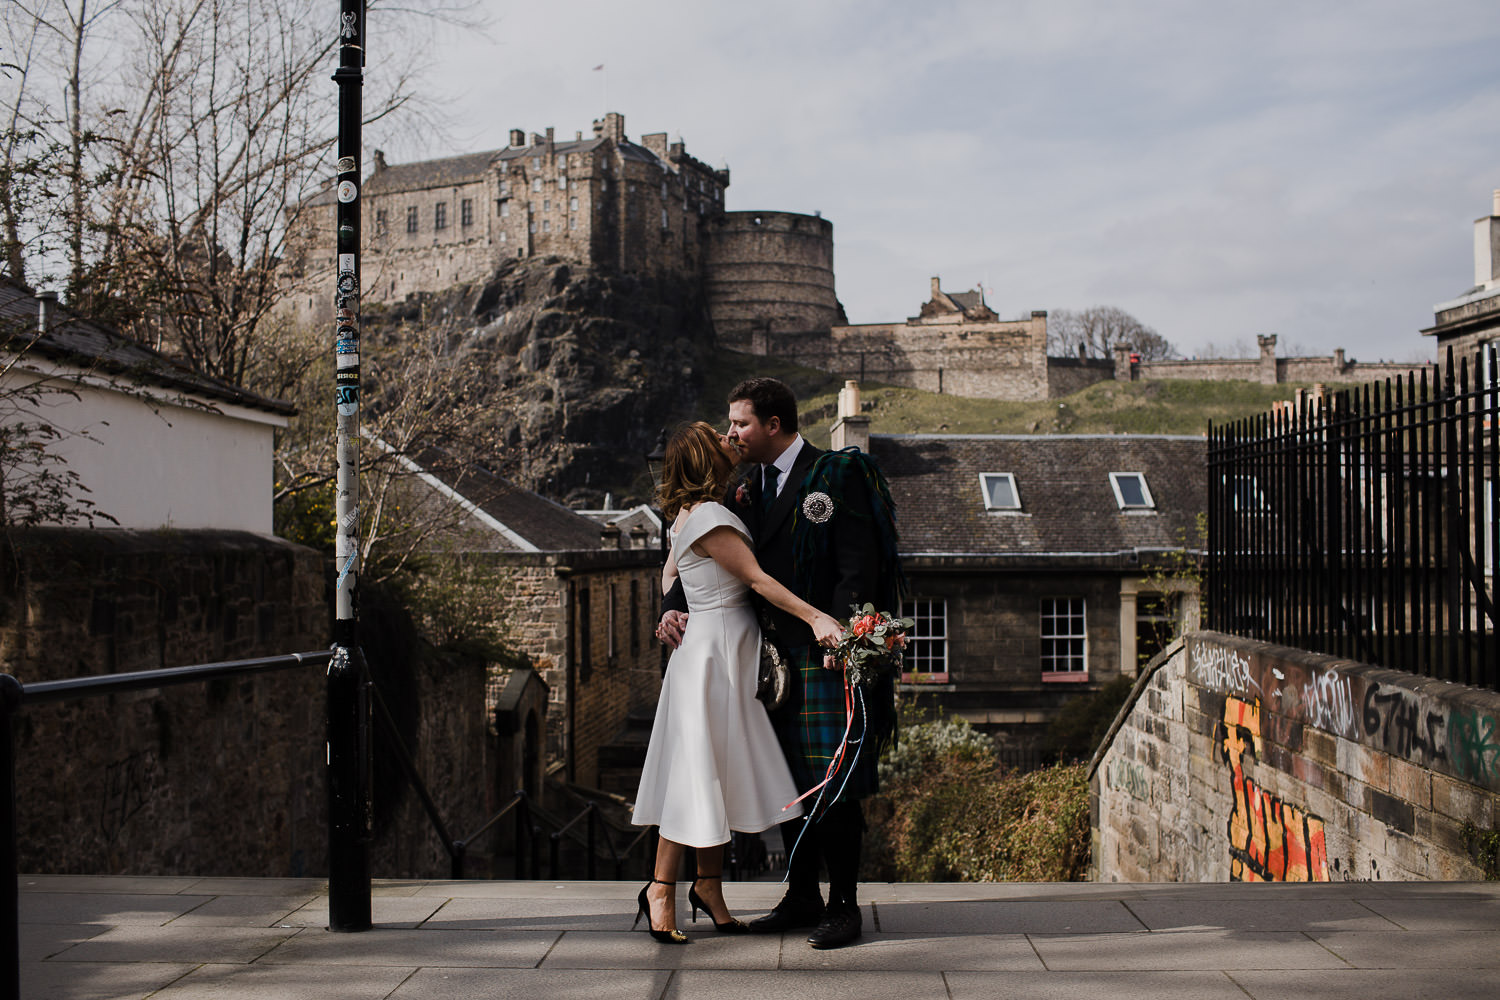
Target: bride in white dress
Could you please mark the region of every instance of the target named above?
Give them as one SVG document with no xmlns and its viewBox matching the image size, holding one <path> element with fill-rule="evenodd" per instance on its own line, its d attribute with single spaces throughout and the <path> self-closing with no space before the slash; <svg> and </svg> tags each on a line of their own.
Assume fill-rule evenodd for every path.
<svg viewBox="0 0 1500 1000">
<path fill-rule="evenodd" d="M 837 620 L 805 603 L 764 572 L 754 559 L 751 536 L 742 521 L 722 503 L 736 459 L 731 447 L 708 424 L 699 422 L 679 428 L 667 446 L 660 499 L 665 516 L 674 517 L 672 547 L 663 575 L 663 593 L 680 577 L 688 604 L 688 625 L 666 671 L 631 822 L 660 827 L 654 878 L 640 893 L 638 917 L 646 916 L 654 939 L 679 944 L 687 939 L 676 930 L 674 888 L 686 845 L 696 848 L 697 875 L 688 893 L 695 919 L 699 907 L 707 911 L 719 932 L 741 932 L 745 926 L 730 915 L 721 890 L 723 847 L 733 831 L 758 832 L 800 815 L 800 806 L 785 808 L 799 795 L 763 706 L 755 697 L 761 639 L 750 591 L 807 622 L 820 643 L 835 643 L 842 629 Z"/>
</svg>

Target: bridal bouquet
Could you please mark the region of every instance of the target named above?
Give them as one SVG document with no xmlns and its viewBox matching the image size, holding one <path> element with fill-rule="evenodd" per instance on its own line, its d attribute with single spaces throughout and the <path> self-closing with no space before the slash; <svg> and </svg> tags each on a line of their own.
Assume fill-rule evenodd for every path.
<svg viewBox="0 0 1500 1000">
<path fill-rule="evenodd" d="M 905 633 L 916 625 L 912 618 L 895 618 L 887 612 L 877 612 L 872 604 L 865 604 L 863 608 L 850 608 L 855 613 L 832 651 L 844 668 L 851 685 L 868 687 L 884 676 L 899 673 L 907 640 Z"/>
</svg>

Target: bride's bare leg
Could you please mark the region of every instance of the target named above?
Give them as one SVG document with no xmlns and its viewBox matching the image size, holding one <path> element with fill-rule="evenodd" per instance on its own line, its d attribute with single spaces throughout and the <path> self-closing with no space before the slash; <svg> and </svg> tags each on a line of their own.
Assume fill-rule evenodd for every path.
<svg viewBox="0 0 1500 1000">
<path fill-rule="evenodd" d="M 694 889 L 707 907 L 714 922 L 720 924 L 730 921 L 732 916 L 723 895 L 722 877 L 724 844 L 712 847 L 696 849 L 697 867 L 697 878 L 694 883 Z"/>
<path fill-rule="evenodd" d="M 654 876 L 658 881 L 649 884 L 647 897 L 651 908 L 651 927 L 657 930 L 672 930 L 677 928 L 675 883 L 681 871 L 685 850 L 684 845 L 659 836 L 655 861 Z"/>
</svg>

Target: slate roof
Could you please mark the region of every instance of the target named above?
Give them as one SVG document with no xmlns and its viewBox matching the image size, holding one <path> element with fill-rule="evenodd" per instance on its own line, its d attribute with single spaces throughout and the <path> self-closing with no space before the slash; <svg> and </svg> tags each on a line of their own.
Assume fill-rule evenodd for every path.
<svg viewBox="0 0 1500 1000">
<path fill-rule="evenodd" d="M 596 522 L 492 472 L 472 464 L 466 469 L 449 454 L 438 449 L 427 449 L 414 461 L 416 466 L 477 507 L 504 528 L 494 532 L 494 551 L 530 551 L 553 552 L 601 549 L 600 527 Z"/>
<path fill-rule="evenodd" d="M 976 290 L 961 292 L 950 292 L 946 293 L 950 299 L 964 311 L 969 311 L 985 306 L 982 293 Z"/>
<path fill-rule="evenodd" d="M 1115 435 L 872 435 L 870 449 L 888 478 L 896 508 L 902 555 L 916 555 L 1126 561 L 1138 550 L 1172 549 L 1196 541 L 1195 516 L 1206 508 L 1206 442 L 1202 437 Z M 1154 513 L 1121 511 L 1109 480 L 1109 472 L 1143 472 L 1155 506 Z M 1020 511 L 986 511 L 978 474 L 1013 472 L 1022 507 Z"/>
<path fill-rule="evenodd" d="M 109 376 L 118 376 L 140 385 L 149 385 L 190 393 L 199 398 L 235 404 L 280 415 L 292 415 L 297 411 L 291 404 L 261 396 L 200 373 L 104 325 L 88 319 L 60 305 L 52 303 L 47 332 L 32 342 L 38 323 L 39 299 L 28 289 L 6 278 L 0 278 L 0 343 L 13 349 L 24 345 L 28 355 Z"/>
</svg>

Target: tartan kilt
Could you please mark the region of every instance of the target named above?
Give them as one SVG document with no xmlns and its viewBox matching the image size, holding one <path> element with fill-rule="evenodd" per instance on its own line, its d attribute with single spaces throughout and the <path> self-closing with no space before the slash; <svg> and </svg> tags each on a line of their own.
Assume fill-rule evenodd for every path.
<svg viewBox="0 0 1500 1000">
<path fill-rule="evenodd" d="M 823 650 L 816 645 L 785 648 L 784 655 L 793 676 L 785 705 L 771 714 L 771 721 L 799 792 L 805 792 L 823 781 L 843 739 L 847 723 L 842 673 L 823 669 Z M 865 726 L 857 704 L 844 761 L 824 792 L 823 803 L 857 800 L 878 792 L 877 756 L 872 740 L 860 741 Z M 810 810 L 815 796 L 803 802 L 804 809 Z M 842 795 L 835 799 L 842 785 Z"/>
</svg>

